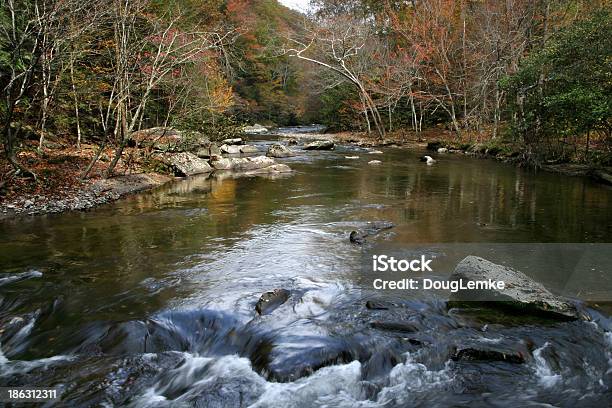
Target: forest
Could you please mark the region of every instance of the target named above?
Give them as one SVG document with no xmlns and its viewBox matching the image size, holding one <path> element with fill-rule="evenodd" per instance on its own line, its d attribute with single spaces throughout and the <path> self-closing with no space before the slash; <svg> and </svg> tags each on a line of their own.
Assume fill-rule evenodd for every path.
<svg viewBox="0 0 612 408">
<path fill-rule="evenodd" d="M 236 135 L 245 123 L 273 126 L 322 123 L 331 131 L 365 132 L 381 142 L 392 135 L 422 139 L 421 133 L 434 129 L 448 131 L 452 141 L 460 144 L 476 140 L 490 144 L 518 146 L 522 158 L 529 163 L 568 162 L 609 165 L 612 146 L 612 57 L 610 1 L 602 0 L 521 0 L 493 1 L 465 0 L 313 0 L 309 16 L 289 9 L 272 0 L 90 0 L 2 0 L 0 15 L 0 85 L 3 93 L 0 107 L 3 147 L 2 184 L 24 177 L 33 179 L 49 148 L 88 150 L 78 168 L 85 171 L 101 155 L 108 158 L 103 174 L 109 178 L 122 161 L 136 131 L 160 126 L 202 133 L 212 140 Z"/>
<path fill-rule="evenodd" d="M 304 408 L 531 407 L 612 407 L 612 0 L 0 0 L 0 406 L 122 407 L 145 408 L 196 407 Z"/>
</svg>

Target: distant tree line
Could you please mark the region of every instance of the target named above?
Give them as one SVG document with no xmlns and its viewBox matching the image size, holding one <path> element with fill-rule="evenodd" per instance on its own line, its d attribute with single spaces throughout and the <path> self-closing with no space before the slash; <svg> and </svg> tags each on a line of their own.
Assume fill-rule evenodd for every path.
<svg viewBox="0 0 612 408">
<path fill-rule="evenodd" d="M 283 125 L 322 121 L 335 130 L 364 130 L 385 138 L 388 132 L 409 130 L 418 134 L 431 126 L 447 126 L 459 139 L 482 133 L 494 139 L 507 138 L 528 146 L 534 157 L 607 161 L 601 151 L 611 151 L 611 81 L 610 2 L 606 0 L 511 0 L 499 1 L 455 0 L 313 0 L 313 13 L 307 17 L 283 7 L 275 0 L 0 0 L 0 121 L 3 154 L 18 174 L 36 177 L 19 159 L 19 151 L 36 148 L 42 155 L 49 139 L 61 140 L 64 145 L 79 148 L 84 143 L 97 145 L 97 151 L 84 176 L 105 148 L 114 150 L 105 175 L 111 176 L 136 130 L 164 125 L 218 135 L 245 122 Z"/>
<path fill-rule="evenodd" d="M 612 106 L 610 85 L 612 56 L 609 37 L 611 20 L 610 1 L 576 0 L 517 0 L 495 1 L 457 0 L 314 0 L 315 12 L 305 32 L 287 43 L 286 53 L 325 69 L 320 77 L 323 101 L 322 116 L 333 129 L 365 129 L 384 138 L 387 131 L 409 129 L 416 132 L 441 123 L 460 136 L 484 133 L 494 138 L 504 135 L 538 148 L 545 146 L 555 155 L 589 145 L 595 138 L 600 147 L 610 149 L 610 131 Z"/>
<path fill-rule="evenodd" d="M 50 137 L 59 138 L 64 144 L 79 148 L 83 142 L 99 144 L 99 152 L 110 146 L 115 152 L 105 174 L 111 175 L 134 131 L 153 126 L 170 126 L 214 134 L 221 128 L 233 127 L 237 122 L 262 121 L 280 124 L 294 122 L 306 111 L 305 100 L 298 89 L 297 81 L 306 71 L 297 63 L 273 51 L 278 42 L 300 23 L 301 16 L 281 6 L 274 0 L 88 0 L 0 0 L 0 86 L 2 93 L 0 108 L 4 156 L 20 175 L 35 176 L 18 158 L 18 151 L 34 144 L 41 153 Z"/>
</svg>

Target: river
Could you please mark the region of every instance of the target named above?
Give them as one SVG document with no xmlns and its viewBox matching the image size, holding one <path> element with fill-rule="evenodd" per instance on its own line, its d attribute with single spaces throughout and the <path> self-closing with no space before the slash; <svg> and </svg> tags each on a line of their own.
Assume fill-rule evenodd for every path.
<svg viewBox="0 0 612 408">
<path fill-rule="evenodd" d="M 300 152 L 296 157 L 279 160 L 295 169 L 288 175 L 240 177 L 224 174 L 192 177 L 88 211 L 0 221 L 0 263 L 4 277 L 29 271 L 41 271 L 43 276 L 0 287 L 0 386 L 33 385 L 60 388 L 64 406 L 203 407 L 242 406 L 268 407 L 523 406 L 610 406 L 612 402 L 612 320 L 605 314 L 588 307 L 592 322 L 486 324 L 446 309 L 444 299 L 421 299 L 394 293 L 383 295 L 396 306 L 390 310 L 369 310 L 364 302 L 380 297 L 360 272 L 366 250 L 448 243 L 506 245 L 511 249 L 542 243 L 612 243 L 612 189 L 583 178 L 541 173 L 487 160 L 446 154 L 432 167 L 417 160 L 424 152 L 388 147 L 379 155 L 354 146 L 340 146 L 333 152 Z M 526 363 L 454 361 L 449 356 L 461 344 L 493 344 L 501 350 L 528 350 Z M 397 227 L 376 236 L 366 248 L 348 242 L 348 232 L 374 220 L 392 221 Z M 261 293 L 277 288 L 291 290 L 290 300 L 270 314 L 258 316 L 253 309 Z M 419 328 L 416 335 L 373 327 L 371 321 L 411 322 Z M 610 286 L 610 270 L 589 274 L 589 294 L 597 294 L 597 285 Z M 568 278 L 554 271 L 540 276 L 535 270 L 532 275 L 553 288 Z M 254 143 L 264 152 L 274 136 L 257 136 Z M 578 289 L 568 294 L 583 300 L 593 300 Z M 379 166 L 367 165 L 373 159 L 383 161 Z"/>
</svg>

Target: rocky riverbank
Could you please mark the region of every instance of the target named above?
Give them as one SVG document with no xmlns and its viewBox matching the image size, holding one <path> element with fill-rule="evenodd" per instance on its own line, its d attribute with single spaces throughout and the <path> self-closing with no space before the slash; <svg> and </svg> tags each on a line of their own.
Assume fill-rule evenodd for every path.
<svg viewBox="0 0 612 408">
<path fill-rule="evenodd" d="M 345 132 L 334 134 L 314 134 L 310 133 L 290 135 L 295 138 L 326 140 L 341 144 L 351 144 L 363 147 L 398 147 L 402 148 L 427 150 L 438 156 L 451 154 L 490 159 L 522 166 L 530 166 L 519 146 L 506 144 L 488 143 L 477 141 L 457 141 L 455 135 L 451 132 L 436 129 L 423 132 L 419 137 L 401 132 L 389 133 L 384 141 L 364 133 Z M 612 166 L 599 166 L 577 163 L 554 163 L 542 163 L 535 167 L 538 169 L 570 176 L 588 177 L 603 184 L 612 185 Z"/>
<path fill-rule="evenodd" d="M 265 152 L 252 145 L 245 144 L 241 138 L 232 138 L 214 143 L 197 132 L 184 132 L 167 128 L 154 128 L 135 132 L 115 171 L 116 176 L 105 178 L 105 171 L 113 154 L 111 149 L 104 150 L 90 172 L 88 178 L 83 179 L 83 171 L 97 153 L 97 146 L 87 145 L 80 149 L 71 149 L 49 142 L 42 153 L 35 153 L 32 149 L 24 151 L 20 157 L 38 176 L 36 181 L 15 177 L 7 164 L 0 174 L 10 175 L 4 180 L 0 180 L 0 219 L 26 215 L 36 215 L 86 210 L 118 199 L 126 195 L 152 189 L 180 177 L 211 173 L 218 170 L 228 171 L 240 175 L 273 175 L 277 173 L 290 173 L 291 169 L 287 165 L 276 163 L 274 159 L 264 156 Z"/>
<path fill-rule="evenodd" d="M 18 196 L 10 200 L 3 201 L 0 205 L 0 218 L 11 218 L 21 215 L 38 215 L 71 211 L 80 211 L 87 210 L 100 205 L 114 201 L 124 196 L 157 187 L 175 179 L 171 176 L 155 173 L 140 173 L 119 176 L 108 179 L 101 179 L 84 181 L 78 184 L 64 187 L 57 191 L 48 193 L 44 192 L 34 195 Z"/>
</svg>

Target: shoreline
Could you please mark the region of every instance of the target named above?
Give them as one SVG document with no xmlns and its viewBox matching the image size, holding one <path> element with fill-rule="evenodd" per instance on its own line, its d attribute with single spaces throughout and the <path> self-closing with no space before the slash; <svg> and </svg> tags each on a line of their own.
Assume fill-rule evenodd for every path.
<svg viewBox="0 0 612 408">
<path fill-rule="evenodd" d="M 64 213 L 70 211 L 86 211 L 118 200 L 129 195 L 151 190 L 180 178 L 170 175 L 153 172 L 140 172 L 126 175 L 120 175 L 107 179 L 101 178 L 82 181 L 68 187 L 63 186 L 53 195 L 35 194 L 20 194 L 13 198 L 0 202 L 0 221 L 17 217 Z M 434 140 L 408 138 L 403 135 L 392 134 L 383 142 L 365 134 L 349 132 L 323 134 L 319 133 L 272 133 L 246 136 L 274 136 L 284 140 L 328 140 L 338 144 L 345 144 L 363 147 L 393 147 L 429 151 L 439 155 L 461 155 L 519 165 L 521 164 L 517 156 L 512 153 L 503 154 L 496 151 L 490 152 L 480 143 L 466 144 L 464 149 L 451 148 L 452 143 L 439 138 Z M 593 168 L 587 165 L 567 163 L 545 164 L 536 169 L 571 177 L 586 177 L 607 186 L 612 185 L 612 169 Z M 438 148 L 446 149 L 441 153 Z"/>
<path fill-rule="evenodd" d="M 57 198 L 53 196 L 35 195 L 31 197 L 21 197 L 5 202 L 0 203 L 0 221 L 23 216 L 33 216 L 62 213 L 70 211 L 85 211 L 112 202 L 129 195 L 151 190 L 172 181 L 176 180 L 176 177 L 157 173 L 136 173 L 134 174 L 116 176 L 108 179 L 89 180 L 83 181 L 81 185 L 68 191 L 66 196 Z"/>
<path fill-rule="evenodd" d="M 335 134 L 324 135 L 326 140 L 331 140 L 337 143 L 344 143 L 364 147 L 395 147 L 409 149 L 420 149 L 440 155 L 461 155 L 483 159 L 489 159 L 518 166 L 527 166 L 527 164 L 521 161 L 518 156 L 518 151 L 504 153 L 495 148 L 489 151 L 483 143 L 477 142 L 464 145 L 462 149 L 456 148 L 455 142 L 451 142 L 439 138 L 428 141 L 424 140 L 410 139 L 397 135 L 391 135 L 384 141 L 379 141 L 374 138 L 356 133 L 343 132 Z M 605 186 L 612 186 L 612 167 L 598 167 L 577 163 L 543 164 L 537 168 L 530 166 L 533 170 L 539 170 L 571 177 L 586 177 Z M 448 149 L 443 153 L 439 152 L 438 148 Z"/>
</svg>

